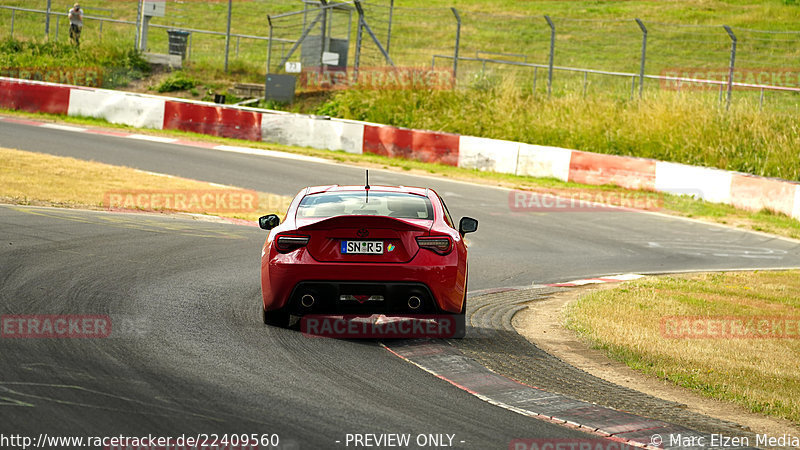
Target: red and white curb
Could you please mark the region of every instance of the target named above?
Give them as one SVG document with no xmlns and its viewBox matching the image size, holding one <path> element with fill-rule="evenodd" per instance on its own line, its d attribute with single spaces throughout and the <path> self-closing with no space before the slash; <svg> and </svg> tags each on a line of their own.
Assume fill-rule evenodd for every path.
<svg viewBox="0 0 800 450">
<path fill-rule="evenodd" d="M 594 278 L 582 279 L 559 283 L 546 284 L 545 286 L 552 287 L 576 287 L 588 285 L 610 283 L 616 283 L 635 280 L 645 277 L 642 275 L 629 273 L 631 274 L 624 274 Z"/>
</svg>

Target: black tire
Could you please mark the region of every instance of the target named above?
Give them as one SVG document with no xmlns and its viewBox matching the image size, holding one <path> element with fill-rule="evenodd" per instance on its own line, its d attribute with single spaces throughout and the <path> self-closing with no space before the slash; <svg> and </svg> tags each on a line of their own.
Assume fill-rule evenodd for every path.
<svg viewBox="0 0 800 450">
<path fill-rule="evenodd" d="M 278 310 L 268 311 L 264 310 L 262 305 L 261 309 L 262 313 L 262 319 L 264 323 L 268 325 L 277 327 L 284 328 L 288 327 L 290 321 L 290 317 L 289 313 L 284 310 Z"/>
<path fill-rule="evenodd" d="M 461 312 L 453 315 L 455 323 L 455 330 L 452 339 L 463 339 L 466 334 L 466 310 L 467 306 L 466 291 L 465 292 Z"/>
</svg>

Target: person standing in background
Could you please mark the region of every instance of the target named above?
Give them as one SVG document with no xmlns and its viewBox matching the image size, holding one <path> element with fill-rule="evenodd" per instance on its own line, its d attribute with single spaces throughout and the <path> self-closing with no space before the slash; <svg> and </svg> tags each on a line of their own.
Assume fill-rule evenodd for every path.
<svg viewBox="0 0 800 450">
<path fill-rule="evenodd" d="M 83 25 L 83 14 L 78 3 L 77 3 L 69 10 L 70 32 L 70 37 L 73 42 L 79 47 L 80 43 L 80 37 Z"/>
</svg>

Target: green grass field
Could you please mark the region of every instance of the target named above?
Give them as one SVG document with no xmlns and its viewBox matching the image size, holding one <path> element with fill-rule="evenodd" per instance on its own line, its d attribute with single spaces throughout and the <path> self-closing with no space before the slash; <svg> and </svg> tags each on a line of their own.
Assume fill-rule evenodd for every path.
<svg viewBox="0 0 800 450">
<path fill-rule="evenodd" d="M 300 94 L 297 104 L 267 106 L 405 126 L 624 155 L 635 155 L 800 181 L 800 131 L 796 125 L 798 94 L 766 92 L 763 99 L 758 91 L 735 90 L 730 112 L 725 109 L 718 90 L 665 89 L 657 80 L 646 80 L 642 101 L 632 78 L 555 72 L 552 99 L 546 93 L 546 71 L 471 62 L 460 63 L 458 90 L 361 90 Z M 458 8 L 462 15 L 461 56 L 479 55 L 545 64 L 549 45 L 549 29 L 543 17 L 548 13 L 556 24 L 555 64 L 634 73 L 640 68 L 641 33 L 633 18 L 641 18 L 648 27 L 647 74 L 659 74 L 668 69 L 699 68 L 724 72 L 729 61 L 730 41 L 721 24 L 731 25 L 739 38 L 737 60 L 741 78 L 760 70 L 768 75 L 793 73 L 799 50 L 800 34 L 789 31 L 800 28 L 800 5 L 790 0 L 712 1 L 547 1 L 407 0 L 398 2 L 393 14 L 390 54 L 399 66 L 430 66 L 433 55 L 452 55 L 456 25 L 450 6 Z M 133 26 L 106 23 L 101 30 L 98 22 L 87 19 L 80 51 L 69 48 L 66 20 L 61 20 L 57 40 L 53 28 L 49 44 L 33 44 L 28 41 L 44 38 L 43 15 L 17 13 L 14 36 L 26 42 L 5 42 L 0 53 L 0 67 L 107 67 L 110 88 L 146 75 L 135 55 L 127 51 L 133 43 Z M 173 95 L 210 99 L 215 91 L 224 93 L 235 81 L 262 82 L 265 73 L 266 43 L 247 38 L 232 42 L 229 75 L 222 71 L 224 37 L 193 34 L 190 59 L 183 73 L 151 84 L 152 93 L 186 87 Z M 228 2 L 167 1 L 167 17 L 153 19 L 154 24 L 224 31 Z M 233 2 L 233 33 L 267 36 L 269 31 L 265 16 L 302 9 L 301 1 L 255 0 Z M 365 1 L 368 21 L 385 45 L 388 28 L 388 0 Z M 92 15 L 92 8 L 110 8 L 114 19 L 135 20 L 136 1 L 97 0 L 83 7 Z M 297 38 L 302 28 L 302 15 L 274 21 L 276 37 Z M 150 51 L 166 52 L 166 31 L 150 29 Z M 365 43 L 362 67 L 382 64 L 374 45 Z M 1 5 L 43 9 L 46 0 L 4 0 Z M 53 0 L 53 11 L 66 11 L 73 1 Z M 10 12 L 0 8 L 0 22 L 9 23 Z M 450 67 L 451 60 L 436 59 L 436 67 Z M 334 19 L 334 29 L 344 30 L 342 19 Z M 276 45 L 276 55 L 288 49 Z M 788 77 L 776 81 L 791 84 Z"/>
<path fill-rule="evenodd" d="M 679 275 L 645 279 L 623 284 L 616 289 L 600 290 L 584 295 L 566 310 L 566 324 L 608 355 L 623 362 L 633 369 L 692 390 L 704 396 L 737 403 L 751 411 L 786 419 L 796 424 L 800 422 L 800 378 L 797 373 L 797 353 L 800 349 L 797 330 L 800 287 L 798 271 L 759 271 L 727 273 Z M 764 319 L 793 318 L 786 321 L 794 327 L 772 329 L 774 335 L 751 333 L 714 334 L 711 327 L 708 334 L 689 337 L 675 337 L 665 332 L 664 321 L 674 317 L 706 323 L 705 318 L 721 319 L 733 317 L 746 324 Z"/>
</svg>

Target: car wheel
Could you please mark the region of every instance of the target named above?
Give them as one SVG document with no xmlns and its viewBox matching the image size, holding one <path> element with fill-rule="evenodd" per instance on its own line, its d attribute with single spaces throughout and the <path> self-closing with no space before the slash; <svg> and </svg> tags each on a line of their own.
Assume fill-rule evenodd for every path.
<svg viewBox="0 0 800 450">
<path fill-rule="evenodd" d="M 466 291 L 462 305 L 462 309 L 460 313 L 452 315 L 455 321 L 455 331 L 452 337 L 454 339 L 463 339 L 466 334 L 466 310 L 467 306 Z"/>
<path fill-rule="evenodd" d="M 278 310 L 268 311 L 264 310 L 262 305 L 262 319 L 265 324 L 277 327 L 285 328 L 289 326 L 290 317 L 289 313 L 284 310 Z"/>
</svg>

